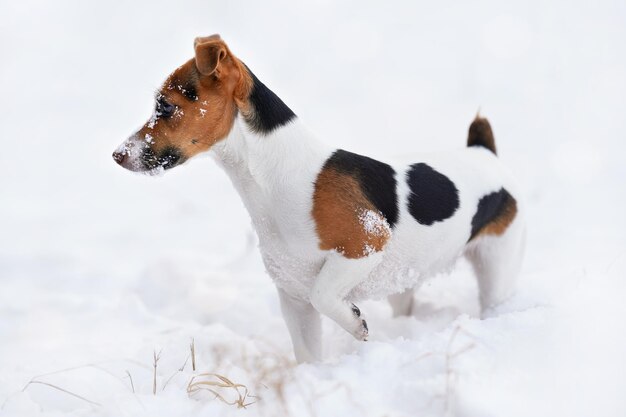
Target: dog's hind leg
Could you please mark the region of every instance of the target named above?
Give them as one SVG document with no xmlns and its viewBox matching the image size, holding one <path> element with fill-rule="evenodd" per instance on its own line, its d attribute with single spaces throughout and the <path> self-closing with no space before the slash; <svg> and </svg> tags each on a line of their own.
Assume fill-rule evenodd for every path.
<svg viewBox="0 0 626 417">
<path fill-rule="evenodd" d="M 321 360 L 321 324 L 320 315 L 310 303 L 293 297 L 288 294 L 283 290 L 278 288 L 281 309 L 292 340 L 295 356 L 298 363 L 307 362 L 313 362 Z"/>
<path fill-rule="evenodd" d="M 327 257 L 323 266 L 312 288 L 310 297 L 312 304 L 316 310 L 330 318 L 359 340 L 367 340 L 368 332 L 367 322 L 361 317 L 360 309 L 355 305 L 347 302 L 345 298 L 353 288 L 366 279 L 371 271 L 380 261 L 382 255 L 378 252 L 359 259 L 349 259 L 336 252 L 331 252 Z"/>
<path fill-rule="evenodd" d="M 395 294 L 388 296 L 388 300 L 392 308 L 393 317 L 408 316 L 412 315 L 412 310 L 414 299 L 414 288 L 408 288 L 403 292 Z"/>
<path fill-rule="evenodd" d="M 478 282 L 481 310 L 484 317 L 489 308 L 499 304 L 511 295 L 518 277 L 524 252 L 525 238 L 525 227 L 522 220 L 518 218 L 510 224 L 506 231 L 500 235 L 485 234 L 477 237 L 475 241 L 470 243 L 465 255 L 472 265 Z"/>
</svg>

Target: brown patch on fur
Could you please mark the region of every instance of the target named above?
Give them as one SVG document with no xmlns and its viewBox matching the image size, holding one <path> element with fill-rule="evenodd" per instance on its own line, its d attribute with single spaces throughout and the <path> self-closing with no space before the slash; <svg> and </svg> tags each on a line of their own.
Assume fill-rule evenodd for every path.
<svg viewBox="0 0 626 417">
<path fill-rule="evenodd" d="M 183 160 L 188 159 L 197 154 L 207 150 L 220 140 L 226 137 L 232 128 L 238 110 L 247 111 L 249 106 L 247 105 L 253 82 L 245 66 L 230 51 L 225 43 L 217 35 L 195 39 L 196 57 L 188 61 L 173 72 L 164 83 L 158 94 L 169 103 L 176 106 L 174 114 L 170 118 L 154 116 L 137 132 L 139 139 L 145 139 L 149 144 L 151 150 L 157 155 L 165 149 L 174 148 L 180 152 Z M 195 99 L 190 98 L 189 89 L 194 89 Z"/>
<path fill-rule="evenodd" d="M 488 120 L 477 115 L 476 117 L 469 127 L 467 146 L 479 146 L 484 147 L 490 150 L 495 154 L 497 154 L 494 136 L 490 124 Z"/>
<path fill-rule="evenodd" d="M 511 195 L 504 203 L 497 215 L 488 223 L 479 230 L 475 235 L 471 237 L 470 241 L 480 236 L 487 235 L 494 235 L 499 236 L 503 234 L 516 217 L 517 213 L 517 202 Z"/>
<path fill-rule="evenodd" d="M 362 258 L 374 252 L 381 251 L 391 236 L 391 231 L 387 222 L 383 216 L 366 197 L 361 189 L 357 180 L 349 175 L 337 171 L 331 168 L 324 168 L 318 175 L 315 185 L 312 214 L 316 224 L 317 233 L 320 240 L 319 247 L 323 250 L 335 250 L 341 253 L 347 258 Z"/>
</svg>

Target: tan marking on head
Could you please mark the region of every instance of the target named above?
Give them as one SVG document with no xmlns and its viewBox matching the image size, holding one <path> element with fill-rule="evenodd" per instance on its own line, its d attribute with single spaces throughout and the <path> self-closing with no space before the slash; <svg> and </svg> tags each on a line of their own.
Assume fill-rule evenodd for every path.
<svg viewBox="0 0 626 417">
<path fill-rule="evenodd" d="M 517 202 L 512 196 L 508 198 L 497 216 L 495 217 L 488 223 L 474 236 L 469 241 L 473 240 L 480 236 L 489 235 L 494 235 L 498 236 L 503 234 L 516 217 L 517 213 Z"/>
<path fill-rule="evenodd" d="M 166 149 L 173 148 L 180 152 L 184 160 L 209 149 L 216 143 L 227 136 L 233 125 L 238 110 L 246 111 L 252 84 L 252 80 L 245 66 L 231 53 L 226 44 L 217 34 L 209 37 L 197 38 L 194 43 L 195 57 L 176 69 L 167 79 L 157 94 L 168 103 L 177 107 L 174 113 L 171 117 L 159 116 L 157 112 L 138 132 L 139 139 L 145 139 L 154 153 L 158 155 Z M 190 99 L 190 90 L 195 91 L 195 99 Z"/>
<path fill-rule="evenodd" d="M 323 250 L 336 250 L 348 258 L 363 258 L 371 253 L 381 251 L 391 236 L 391 231 L 385 218 L 365 196 L 355 178 L 331 168 L 324 168 L 318 175 L 315 185 L 312 214 L 316 224 L 316 230 L 320 240 L 319 247 Z"/>
</svg>

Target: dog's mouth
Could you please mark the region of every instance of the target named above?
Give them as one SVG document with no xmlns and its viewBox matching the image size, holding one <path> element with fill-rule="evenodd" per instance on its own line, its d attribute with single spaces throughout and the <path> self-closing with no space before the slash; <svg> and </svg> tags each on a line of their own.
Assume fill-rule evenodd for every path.
<svg viewBox="0 0 626 417">
<path fill-rule="evenodd" d="M 181 153 L 177 148 L 171 147 L 166 148 L 157 155 L 150 147 L 146 147 L 141 154 L 140 159 L 146 170 L 150 171 L 161 168 L 165 170 L 171 169 L 185 161 Z"/>
<path fill-rule="evenodd" d="M 157 175 L 161 174 L 166 170 L 170 169 L 183 163 L 186 159 L 177 147 L 169 146 L 157 152 L 145 143 L 135 143 L 132 141 L 126 141 L 118 150 L 113 153 L 113 159 L 121 166 L 131 171 L 151 175 Z"/>
</svg>

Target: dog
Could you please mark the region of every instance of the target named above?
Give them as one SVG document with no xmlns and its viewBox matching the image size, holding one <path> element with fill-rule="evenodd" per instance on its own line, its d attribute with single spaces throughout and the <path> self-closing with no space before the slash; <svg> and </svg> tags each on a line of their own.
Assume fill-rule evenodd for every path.
<svg viewBox="0 0 626 417">
<path fill-rule="evenodd" d="M 320 143 L 304 128 L 294 112 L 237 58 L 218 34 L 194 39 L 195 57 L 174 70 L 156 94 L 156 107 L 150 119 L 112 154 L 117 164 L 132 171 L 155 174 L 174 168 L 201 153 L 209 152 L 228 174 L 252 218 L 266 270 L 275 283 L 297 362 L 309 362 L 321 360 L 321 314 L 326 315 L 358 340 L 368 340 L 368 326 L 355 302 L 361 299 L 388 296 L 395 315 L 410 314 L 414 291 L 424 279 L 448 268 L 465 255 L 477 275 L 481 309 L 486 311 L 511 295 L 523 256 L 525 236 L 523 209 L 515 183 L 498 159 L 490 122 L 479 116 L 470 124 L 467 147 L 451 152 L 424 155 L 409 164 L 391 164 Z"/>
</svg>

